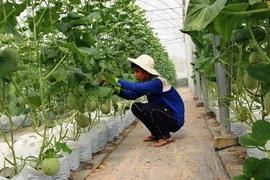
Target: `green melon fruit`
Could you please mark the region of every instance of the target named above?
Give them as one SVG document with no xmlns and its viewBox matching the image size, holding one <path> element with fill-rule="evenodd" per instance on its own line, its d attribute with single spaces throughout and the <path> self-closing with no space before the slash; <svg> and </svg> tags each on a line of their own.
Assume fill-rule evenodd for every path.
<svg viewBox="0 0 270 180">
<path fill-rule="evenodd" d="M 18 99 L 18 104 L 22 106 L 25 106 L 26 102 L 25 98 L 21 96 L 19 96 Z"/>
<path fill-rule="evenodd" d="M 110 112 L 110 106 L 105 104 L 102 104 L 100 108 L 101 112 L 104 114 L 109 114 Z"/>
<path fill-rule="evenodd" d="M 89 123 L 89 118 L 88 117 L 84 115 L 79 115 L 81 116 L 78 116 L 76 120 L 78 124 L 81 128 L 85 128 L 89 126 L 90 122 Z"/>
<path fill-rule="evenodd" d="M 6 89 L 7 91 L 7 95 L 10 96 L 14 95 L 16 92 L 16 86 L 13 84 L 9 84 L 8 88 Z"/>
<path fill-rule="evenodd" d="M 88 112 L 92 112 L 96 110 L 97 108 L 97 102 L 93 100 L 92 101 L 88 101 L 86 104 L 86 108 Z"/>
<path fill-rule="evenodd" d="M 258 87 L 258 85 L 259 81 L 255 79 L 250 76 L 248 76 L 250 75 L 246 73 L 244 76 L 244 84 L 247 89 L 254 89 Z"/>
<path fill-rule="evenodd" d="M 264 103 L 263 101 L 265 109 L 266 110 L 266 114 L 270 114 L 270 90 L 269 93 L 268 91 L 264 97 Z"/>
<path fill-rule="evenodd" d="M 76 109 L 77 107 L 77 99 L 75 95 L 71 94 L 69 94 L 67 98 L 67 105 L 72 109 Z"/>
<path fill-rule="evenodd" d="M 259 60 L 259 56 L 254 52 L 250 54 L 249 59 L 250 64 L 257 64 Z"/>
<path fill-rule="evenodd" d="M 41 170 L 47 175 L 51 176 L 57 174 L 59 172 L 60 168 L 60 164 L 57 158 L 45 158 L 42 162 L 41 166 Z"/>
<path fill-rule="evenodd" d="M 232 92 L 234 95 L 238 95 L 242 93 L 243 91 L 242 85 L 240 84 L 233 83 L 231 87 L 232 91 Z"/>
<path fill-rule="evenodd" d="M 2 52 L 2 57 L 3 57 L 11 61 L 12 66 L 13 64 L 14 69 L 15 69 L 19 66 L 20 62 L 20 57 L 18 53 L 15 49 L 11 48 L 7 47 L 9 48 L 5 48 Z"/>
</svg>

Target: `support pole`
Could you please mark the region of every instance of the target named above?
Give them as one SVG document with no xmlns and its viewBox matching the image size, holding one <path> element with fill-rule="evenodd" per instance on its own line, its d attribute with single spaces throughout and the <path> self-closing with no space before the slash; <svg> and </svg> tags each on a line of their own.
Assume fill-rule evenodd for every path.
<svg viewBox="0 0 270 180">
<path fill-rule="evenodd" d="M 197 96 L 199 101 L 202 101 L 201 90 L 201 84 L 200 75 L 198 71 L 195 72 L 196 74 L 195 73 L 196 77 L 196 89 L 197 87 L 196 94 L 197 92 L 196 96 Z"/>
<path fill-rule="evenodd" d="M 217 83 L 218 93 L 218 102 L 220 119 L 221 127 L 221 136 L 226 135 L 231 135 L 231 128 L 230 123 L 227 119 L 229 118 L 229 114 L 228 101 L 224 100 L 224 97 L 229 94 L 228 85 L 226 78 L 225 70 L 223 68 L 221 63 L 220 62 L 215 64 L 216 79 Z M 218 44 L 219 46 L 220 41 L 220 37 L 218 36 L 213 36 L 213 45 L 214 55 L 215 57 L 219 55 L 219 51 L 216 48 Z"/>
<path fill-rule="evenodd" d="M 203 73 L 200 72 L 202 85 L 203 98 L 202 96 L 204 105 L 204 110 L 207 112 L 210 110 L 209 105 L 208 91 L 207 90 L 206 80 Z"/>
</svg>

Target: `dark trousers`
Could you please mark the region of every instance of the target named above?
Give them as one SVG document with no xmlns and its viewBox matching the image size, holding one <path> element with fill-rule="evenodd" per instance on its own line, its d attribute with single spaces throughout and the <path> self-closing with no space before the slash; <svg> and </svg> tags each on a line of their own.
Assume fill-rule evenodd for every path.
<svg viewBox="0 0 270 180">
<path fill-rule="evenodd" d="M 144 103 L 136 102 L 132 104 L 131 110 L 134 115 L 144 124 L 151 133 L 154 136 L 160 139 L 167 139 L 171 137 L 170 132 L 175 132 L 179 130 L 181 128 L 177 123 L 176 119 L 175 119 L 172 111 L 168 109 L 166 109 L 158 105 L 151 103 Z"/>
</svg>

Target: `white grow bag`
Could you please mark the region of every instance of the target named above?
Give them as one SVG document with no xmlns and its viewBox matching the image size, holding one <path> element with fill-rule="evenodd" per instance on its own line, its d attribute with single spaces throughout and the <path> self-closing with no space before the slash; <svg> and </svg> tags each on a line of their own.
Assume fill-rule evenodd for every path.
<svg viewBox="0 0 270 180">
<path fill-rule="evenodd" d="M 124 115 L 115 117 L 114 116 L 108 117 L 102 117 L 97 125 L 91 128 L 89 132 L 83 133 L 80 136 L 79 141 L 74 141 L 66 140 L 67 146 L 72 150 L 72 154 L 64 153 L 64 157 L 58 159 L 60 163 L 60 170 L 56 175 L 52 176 L 48 176 L 42 173 L 31 167 L 29 163 L 24 166 L 20 173 L 13 177 L 12 180 L 67 180 L 70 175 L 70 170 L 77 170 L 80 166 L 80 162 L 89 161 L 92 157 L 92 153 L 95 153 L 106 146 L 108 142 L 112 141 L 117 136 L 136 119 L 136 118 L 129 109 Z M 19 137 L 14 144 L 14 148 L 16 156 L 20 156 L 24 158 L 31 156 L 32 157 L 37 157 L 39 153 L 42 142 L 42 138 L 34 133 L 29 133 Z M 11 159 L 11 155 L 10 151 L 5 143 L 0 143 L 0 152 L 3 156 L 0 156 L 0 169 L 4 168 L 3 167 L 4 157 Z M 49 136 L 55 136 L 58 140 L 59 134 L 59 127 L 55 127 L 49 131 Z M 70 127 L 65 127 L 65 129 L 69 128 L 70 131 L 67 134 L 72 133 L 72 125 L 66 125 Z M 7 178 L 0 175 L 0 180 L 7 180 Z M 6 168 L 13 166 L 7 163 L 6 163 Z"/>
<path fill-rule="evenodd" d="M 60 167 L 59 171 L 56 175 L 52 176 L 52 179 L 55 180 L 67 180 L 70 176 L 70 169 L 68 160 L 67 156 L 63 156 L 62 158 L 58 158 L 59 164 L 60 162 Z"/>
<path fill-rule="evenodd" d="M 80 166 L 80 151 L 78 143 L 78 141 L 67 141 L 67 145 L 71 150 L 72 148 L 72 153 L 70 154 L 66 153 L 65 156 L 67 156 L 68 161 L 70 170 L 75 170 L 79 168 Z"/>
<path fill-rule="evenodd" d="M 90 136 L 90 132 L 88 132 L 80 134 L 79 142 L 80 156 L 80 162 L 85 162 L 91 159 L 92 159 L 92 145 Z"/>
</svg>

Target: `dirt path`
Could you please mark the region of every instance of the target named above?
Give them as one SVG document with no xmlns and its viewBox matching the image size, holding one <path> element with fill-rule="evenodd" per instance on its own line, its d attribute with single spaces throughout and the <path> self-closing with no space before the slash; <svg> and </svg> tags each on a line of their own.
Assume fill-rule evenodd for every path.
<svg viewBox="0 0 270 180">
<path fill-rule="evenodd" d="M 203 116 L 203 108 L 196 107 L 196 103 L 193 99 L 194 94 L 187 88 L 180 88 L 179 91 L 185 103 L 186 109 L 186 122 L 183 128 L 178 132 L 171 135 L 176 140 L 175 142 L 159 148 L 153 147 L 154 142 L 143 142 L 142 139 L 150 134 L 148 132 L 141 122 L 137 121 L 138 122 L 130 132 L 126 135 L 122 141 L 102 162 L 93 172 L 88 174 L 84 179 L 91 180 L 173 180 L 225 180 L 230 179 L 217 153 L 214 148 L 213 136 L 207 127 Z"/>
</svg>

